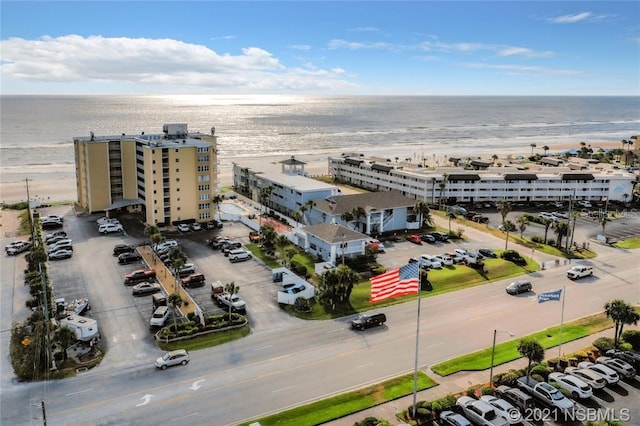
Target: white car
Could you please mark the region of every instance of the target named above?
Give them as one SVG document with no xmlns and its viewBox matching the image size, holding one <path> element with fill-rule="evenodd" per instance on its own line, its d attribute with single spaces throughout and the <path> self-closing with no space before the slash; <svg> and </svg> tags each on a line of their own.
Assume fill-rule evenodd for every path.
<svg viewBox="0 0 640 426">
<path fill-rule="evenodd" d="M 601 356 L 596 359 L 596 363 L 604 365 L 610 368 L 615 371 L 620 375 L 626 378 L 631 378 L 635 377 L 636 373 L 635 368 L 628 363 L 623 360 L 609 357 L 605 356 Z"/>
<path fill-rule="evenodd" d="M 541 218 L 544 219 L 548 219 L 553 221 L 557 221 L 559 219 L 552 213 L 545 212 L 541 212 L 537 215 Z"/>
<path fill-rule="evenodd" d="M 53 215 L 48 215 L 40 218 L 41 221 L 44 222 L 48 221 L 59 222 L 63 222 L 64 220 L 64 218 L 63 217 L 58 215 L 52 214 Z"/>
<path fill-rule="evenodd" d="M 73 252 L 69 250 L 59 250 L 57 251 L 52 253 L 48 255 L 48 259 L 51 260 L 59 260 L 71 258 L 73 254 Z"/>
<path fill-rule="evenodd" d="M 156 368 L 164 370 L 169 367 L 177 365 L 181 365 L 183 366 L 189 363 L 190 359 L 187 351 L 183 349 L 179 349 L 174 351 L 168 352 L 164 355 L 156 360 L 155 364 Z"/>
<path fill-rule="evenodd" d="M 443 265 L 441 261 L 438 257 L 426 254 L 420 256 L 420 265 L 423 267 L 438 269 L 442 269 Z"/>
<path fill-rule="evenodd" d="M 596 364 L 586 361 L 578 363 L 578 368 L 587 368 L 597 373 L 601 376 L 606 380 L 608 384 L 614 384 L 619 382 L 619 377 L 617 373 L 613 370 L 605 365 L 600 364 Z"/>
<path fill-rule="evenodd" d="M 115 218 L 102 217 L 98 219 L 97 219 L 96 223 L 100 226 L 106 224 L 112 223 L 113 224 L 120 224 L 120 222 L 119 220 Z"/>
<path fill-rule="evenodd" d="M 505 426 L 509 424 L 507 420 L 501 416 L 498 415 L 494 407 L 485 401 L 479 400 L 466 396 L 463 396 L 457 399 L 456 404 L 458 406 L 462 409 L 464 415 L 474 423 L 479 425 L 496 426 Z"/>
<path fill-rule="evenodd" d="M 189 232 L 190 230 L 190 228 L 188 224 L 186 224 L 182 223 L 177 226 L 177 229 L 181 232 Z"/>
<path fill-rule="evenodd" d="M 588 201 L 584 200 L 581 200 L 577 202 L 578 205 L 584 208 L 592 208 L 592 204 Z"/>
<path fill-rule="evenodd" d="M 501 416 L 507 420 L 509 424 L 520 424 L 523 420 L 522 416 L 519 410 L 506 400 L 499 398 L 493 395 L 484 395 L 479 399 L 493 406 L 497 414 Z"/>
<path fill-rule="evenodd" d="M 105 234 L 117 232 L 123 232 L 124 230 L 122 225 L 120 224 L 106 223 L 108 224 L 100 225 L 99 230 L 100 233 Z"/>
<path fill-rule="evenodd" d="M 228 256 L 230 262 L 233 263 L 240 262 L 251 259 L 252 257 L 251 253 L 244 249 L 240 248 L 241 249 L 236 249 L 229 251 Z"/>
<path fill-rule="evenodd" d="M 581 380 L 589 385 L 593 389 L 602 389 L 607 385 L 607 381 L 600 375 L 594 371 L 586 368 L 568 367 L 564 370 L 566 374 L 573 376 Z"/>
<path fill-rule="evenodd" d="M 444 255 L 437 255 L 436 258 L 439 259 L 444 266 L 452 266 L 454 265 L 454 261 L 453 260 L 450 256 Z"/>
<path fill-rule="evenodd" d="M 158 252 L 167 249 L 173 248 L 178 246 L 178 242 L 176 240 L 170 239 L 172 240 L 167 240 L 156 245 L 156 252 Z"/>
<path fill-rule="evenodd" d="M 580 398 L 589 398 L 593 396 L 593 390 L 588 384 L 577 377 L 562 373 L 556 372 L 548 374 L 548 382 L 551 384 L 555 384 L 562 388 L 570 393 L 573 399 Z"/>
<path fill-rule="evenodd" d="M 202 230 L 202 226 L 198 223 L 197 222 L 192 224 L 191 225 L 191 229 L 194 231 L 198 231 Z"/>
</svg>

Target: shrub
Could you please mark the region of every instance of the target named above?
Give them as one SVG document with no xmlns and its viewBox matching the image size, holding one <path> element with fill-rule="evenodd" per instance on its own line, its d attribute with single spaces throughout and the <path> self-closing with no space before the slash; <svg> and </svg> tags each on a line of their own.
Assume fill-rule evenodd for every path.
<svg viewBox="0 0 640 426">
<path fill-rule="evenodd" d="M 625 342 L 630 344 L 634 350 L 638 351 L 639 349 L 640 351 L 640 330 L 627 330 L 622 333 L 622 338 Z"/>
<path fill-rule="evenodd" d="M 549 372 L 546 366 L 540 364 L 538 365 L 537 365 L 531 369 L 531 375 L 538 375 L 544 378 L 543 382 L 547 379 Z"/>
<path fill-rule="evenodd" d="M 531 238 L 531 241 L 535 243 L 542 244 L 544 243 L 544 238 L 536 235 Z"/>
<path fill-rule="evenodd" d="M 577 361 L 577 362 L 581 362 L 587 359 L 588 359 L 588 354 L 584 351 L 579 351 L 573 354 L 573 355 Z"/>
<path fill-rule="evenodd" d="M 541 375 L 537 374 L 533 374 L 532 373 L 531 378 L 539 382 L 543 382 L 546 380 Z"/>
<path fill-rule="evenodd" d="M 311 310 L 311 306 L 308 300 L 302 297 L 299 297 L 295 299 L 294 306 L 295 311 L 300 312 L 310 312 Z"/>
<path fill-rule="evenodd" d="M 602 337 L 597 339 L 593 342 L 593 346 L 595 346 L 601 353 L 605 353 L 607 350 L 614 349 L 614 340 L 611 338 L 606 337 Z"/>
<path fill-rule="evenodd" d="M 526 265 L 526 261 L 520 254 L 520 253 L 515 250 L 505 250 L 500 256 L 504 259 L 508 261 L 510 261 L 516 264 L 521 266 Z"/>
<path fill-rule="evenodd" d="M 517 379 L 521 376 L 518 372 L 514 370 L 510 370 L 510 371 L 503 373 L 494 376 L 494 383 L 496 386 L 505 385 L 512 387 L 517 385 Z"/>
</svg>

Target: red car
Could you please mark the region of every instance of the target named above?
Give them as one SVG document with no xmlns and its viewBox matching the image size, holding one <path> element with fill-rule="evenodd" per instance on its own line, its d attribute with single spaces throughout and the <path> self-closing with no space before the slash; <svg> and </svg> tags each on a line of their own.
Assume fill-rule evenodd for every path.
<svg viewBox="0 0 640 426">
<path fill-rule="evenodd" d="M 127 285 L 131 285 L 134 283 L 154 278 L 156 275 L 156 271 L 152 269 L 140 269 L 132 272 L 126 275 L 125 274 L 124 283 Z"/>
<path fill-rule="evenodd" d="M 422 245 L 422 241 L 419 235 L 415 234 L 411 234 L 406 236 L 406 239 L 411 242 L 420 245 Z"/>
</svg>

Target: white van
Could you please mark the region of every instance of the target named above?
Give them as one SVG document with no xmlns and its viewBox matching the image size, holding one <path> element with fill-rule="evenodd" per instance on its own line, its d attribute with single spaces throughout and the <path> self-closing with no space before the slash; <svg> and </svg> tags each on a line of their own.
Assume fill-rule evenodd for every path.
<svg viewBox="0 0 640 426">
<path fill-rule="evenodd" d="M 151 329 L 156 328 L 163 327 L 165 323 L 169 316 L 169 306 L 158 306 L 155 310 L 151 318 L 150 319 L 149 324 Z"/>
</svg>

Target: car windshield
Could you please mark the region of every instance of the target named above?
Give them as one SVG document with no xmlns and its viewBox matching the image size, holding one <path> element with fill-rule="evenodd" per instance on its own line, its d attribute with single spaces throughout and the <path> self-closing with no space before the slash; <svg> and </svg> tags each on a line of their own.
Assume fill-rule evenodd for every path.
<svg viewBox="0 0 640 426">
<path fill-rule="evenodd" d="M 165 361 L 169 360 L 171 357 L 171 353 L 167 353 L 161 358 Z"/>
</svg>

